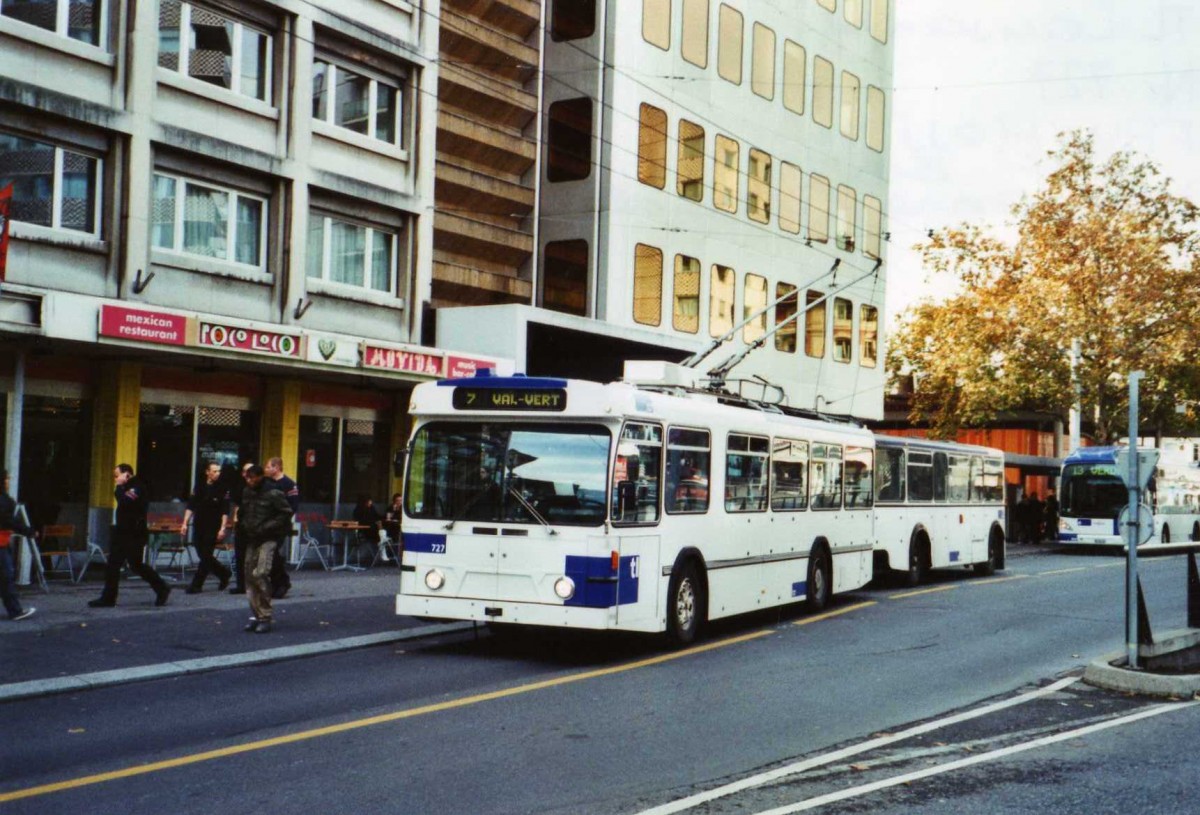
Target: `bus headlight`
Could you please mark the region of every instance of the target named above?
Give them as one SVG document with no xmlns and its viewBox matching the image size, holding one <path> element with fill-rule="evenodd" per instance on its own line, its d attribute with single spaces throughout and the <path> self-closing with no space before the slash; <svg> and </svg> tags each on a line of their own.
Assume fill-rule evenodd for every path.
<svg viewBox="0 0 1200 815">
<path fill-rule="evenodd" d="M 439 590 L 444 586 L 445 580 L 444 574 L 439 569 L 432 569 L 426 573 L 424 579 L 425 585 L 431 590 L 435 591 Z"/>
<path fill-rule="evenodd" d="M 575 595 L 575 583 L 571 578 L 564 576 L 556 580 L 553 587 L 556 595 L 563 600 L 569 600 Z"/>
</svg>

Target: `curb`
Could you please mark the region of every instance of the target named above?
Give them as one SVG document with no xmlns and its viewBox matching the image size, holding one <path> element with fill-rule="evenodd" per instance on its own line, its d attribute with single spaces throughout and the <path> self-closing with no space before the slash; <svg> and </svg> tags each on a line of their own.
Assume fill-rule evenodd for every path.
<svg viewBox="0 0 1200 815">
<path fill-rule="evenodd" d="M 368 647 L 375 645 L 472 630 L 476 624 L 469 622 L 456 622 L 422 626 L 395 632 L 389 632 L 241 653 L 224 655 L 46 679 L 0 685 L 0 703 L 83 690 L 89 690 L 136 682 L 274 662 Z"/>
<path fill-rule="evenodd" d="M 1085 670 L 1083 677 L 1084 683 L 1105 689 L 1158 697 L 1180 698 L 1189 699 L 1200 693 L 1200 674 L 1159 674 L 1133 670 L 1124 667 L 1114 666 L 1113 662 L 1125 661 L 1125 654 L 1114 654 L 1093 662 Z"/>
</svg>

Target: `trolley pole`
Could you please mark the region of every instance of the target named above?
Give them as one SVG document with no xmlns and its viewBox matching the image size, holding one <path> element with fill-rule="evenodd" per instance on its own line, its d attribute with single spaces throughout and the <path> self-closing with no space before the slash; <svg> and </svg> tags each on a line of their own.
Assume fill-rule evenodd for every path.
<svg viewBox="0 0 1200 815">
<path fill-rule="evenodd" d="M 1129 443 L 1128 472 L 1126 480 L 1128 495 L 1127 523 L 1124 532 L 1127 548 L 1126 617 L 1126 631 L 1127 665 L 1132 669 L 1138 668 L 1138 613 L 1137 592 L 1138 586 L 1137 565 L 1137 550 L 1140 526 L 1140 483 L 1138 447 L 1138 420 L 1139 382 L 1145 375 L 1144 371 L 1134 371 L 1129 374 L 1129 420 L 1128 437 Z"/>
</svg>

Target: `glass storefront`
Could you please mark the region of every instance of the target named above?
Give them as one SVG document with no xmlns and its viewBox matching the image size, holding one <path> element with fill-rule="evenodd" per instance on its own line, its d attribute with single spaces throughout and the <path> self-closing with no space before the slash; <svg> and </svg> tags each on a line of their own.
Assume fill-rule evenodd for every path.
<svg viewBox="0 0 1200 815">
<path fill-rule="evenodd" d="M 73 524 L 86 529 L 88 489 L 92 440 L 92 411 L 90 400 L 25 394 L 24 403 L 19 480 L 19 499 L 25 504 L 32 525 L 39 528 L 47 524 Z M 0 429 L 7 429 L 7 399 L 0 399 Z M 5 461 L 7 432 L 0 432 L 0 462 Z"/>
<path fill-rule="evenodd" d="M 138 440 L 138 469 L 149 490 L 151 502 L 184 502 L 202 470 L 210 460 L 236 468 L 242 461 L 258 461 L 259 415 L 256 411 L 174 404 L 142 404 Z"/>
<path fill-rule="evenodd" d="M 300 491 L 303 510 L 317 513 L 329 518 L 349 517 L 357 500 L 364 496 L 372 497 L 378 507 L 386 506 L 390 460 L 388 424 L 382 422 L 326 416 L 301 416 L 299 430 L 299 468 L 295 477 Z"/>
</svg>

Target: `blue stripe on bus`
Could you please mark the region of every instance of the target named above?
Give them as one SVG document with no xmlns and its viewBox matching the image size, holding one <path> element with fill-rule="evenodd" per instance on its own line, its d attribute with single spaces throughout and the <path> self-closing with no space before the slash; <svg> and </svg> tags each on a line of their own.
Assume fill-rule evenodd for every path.
<svg viewBox="0 0 1200 815">
<path fill-rule="evenodd" d="M 960 557 L 960 551 L 950 551 L 949 555 L 950 557 L 950 562 L 953 563 L 958 562 Z"/>
<path fill-rule="evenodd" d="M 574 596 L 564 604 L 568 606 L 603 608 L 636 603 L 638 599 L 639 578 L 633 574 L 635 556 L 620 557 L 617 574 L 611 569 L 611 557 L 567 556 L 564 571 L 565 575 L 574 581 L 576 589 Z"/>
<path fill-rule="evenodd" d="M 1074 541 L 1078 539 L 1078 535 L 1074 533 L 1070 533 L 1058 532 L 1058 540 L 1062 542 Z"/>
<path fill-rule="evenodd" d="M 1090 518 L 1080 518 L 1075 522 L 1080 526 L 1091 526 L 1092 522 Z"/>
<path fill-rule="evenodd" d="M 403 547 L 406 552 L 435 553 L 442 554 L 447 551 L 446 541 L 448 537 L 444 534 L 424 533 L 406 533 L 403 537 Z"/>
<path fill-rule="evenodd" d="M 792 597 L 798 597 L 805 596 L 807 592 L 807 584 L 805 580 L 800 582 L 796 582 L 792 584 Z"/>
</svg>

